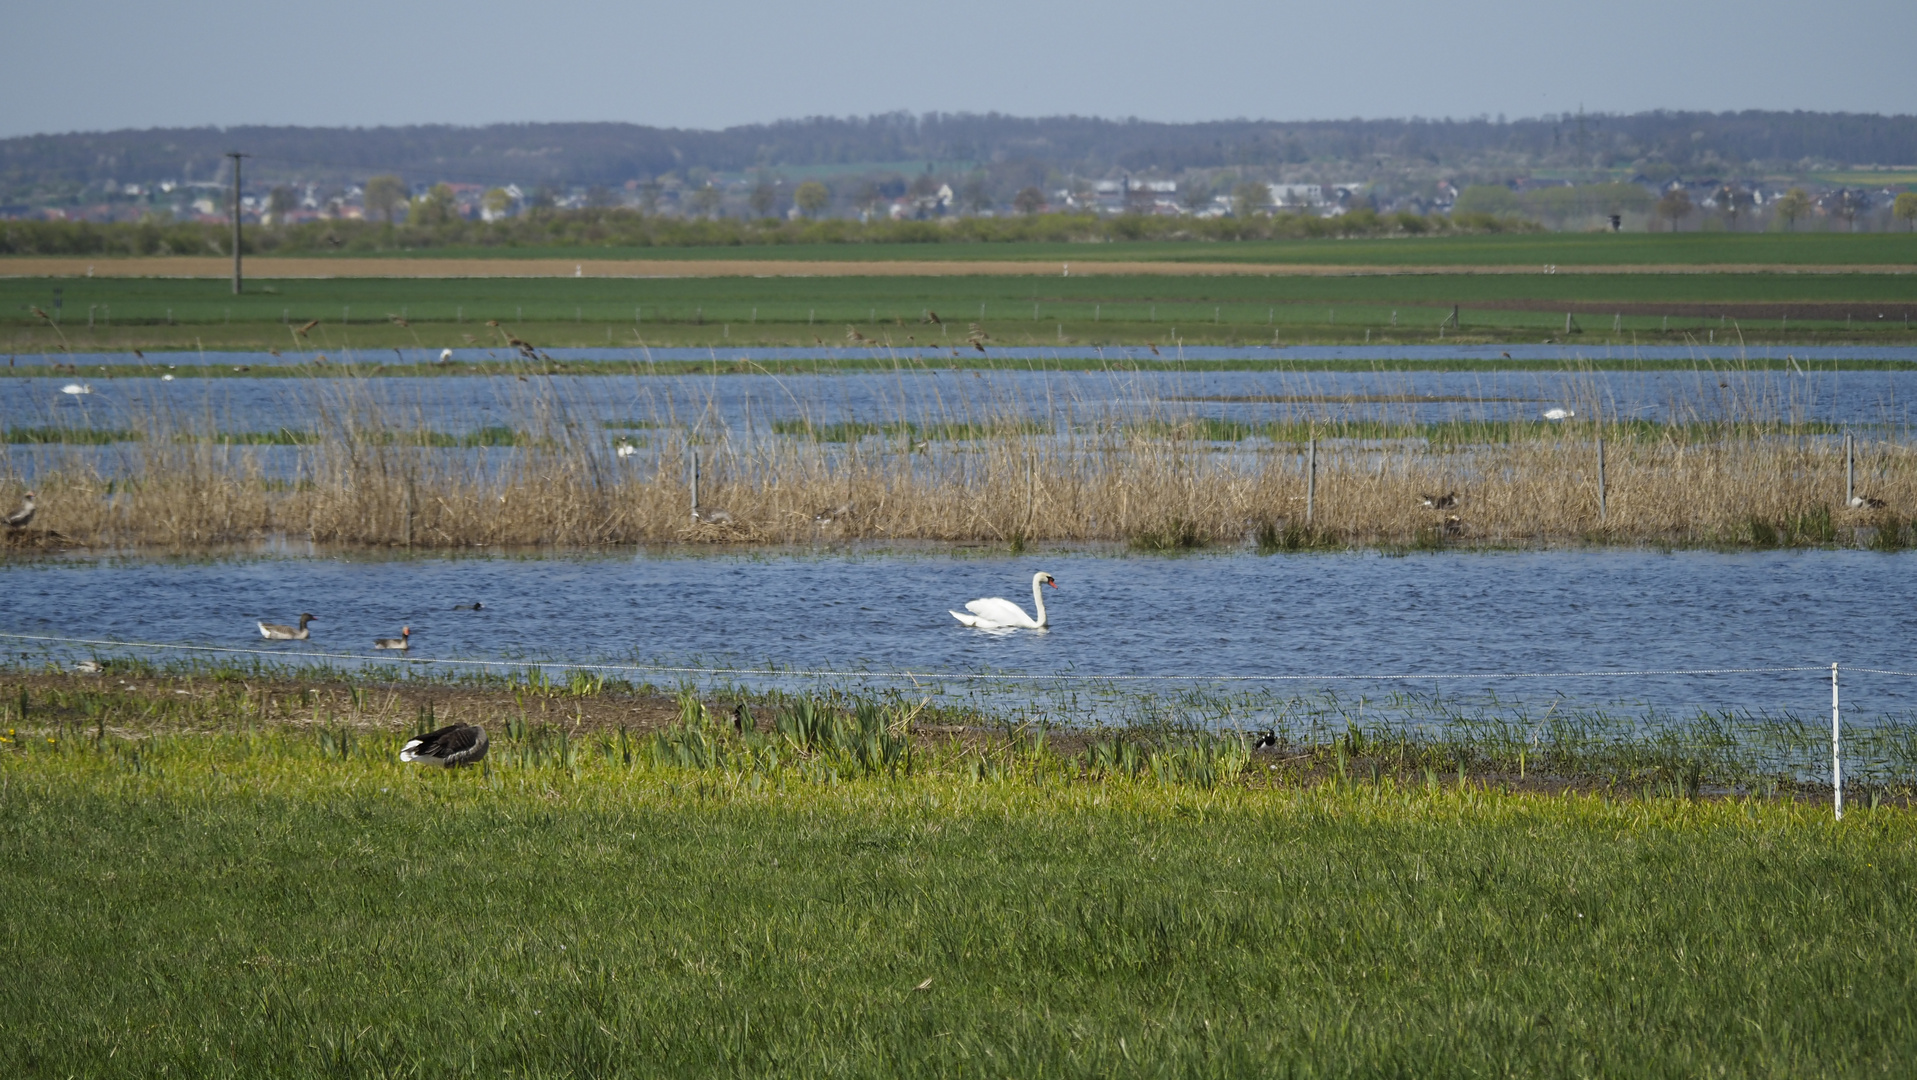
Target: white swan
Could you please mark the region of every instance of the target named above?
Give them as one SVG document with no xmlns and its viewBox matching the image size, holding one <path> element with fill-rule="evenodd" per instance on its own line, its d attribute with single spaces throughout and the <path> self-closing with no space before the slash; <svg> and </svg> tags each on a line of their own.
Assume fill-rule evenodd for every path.
<svg viewBox="0 0 1917 1080">
<path fill-rule="evenodd" d="M 1545 420 L 1554 421 L 1560 421 L 1577 416 L 1573 410 L 1559 407 L 1555 407 L 1544 411 L 1542 415 Z"/>
<path fill-rule="evenodd" d="M 1032 581 L 1036 618 L 1029 616 L 1015 604 L 1003 598 L 986 598 L 970 601 L 965 606 L 970 615 L 955 611 L 948 612 L 965 626 L 984 629 L 1026 628 L 1031 629 L 1044 629 L 1047 625 L 1047 617 L 1040 586 L 1048 584 L 1057 589 L 1057 583 L 1051 574 L 1041 571 L 1035 574 Z"/>
<path fill-rule="evenodd" d="M 90 384 L 70 383 L 65 385 L 61 389 L 62 393 L 75 396 L 89 394 L 93 392 Z"/>
</svg>

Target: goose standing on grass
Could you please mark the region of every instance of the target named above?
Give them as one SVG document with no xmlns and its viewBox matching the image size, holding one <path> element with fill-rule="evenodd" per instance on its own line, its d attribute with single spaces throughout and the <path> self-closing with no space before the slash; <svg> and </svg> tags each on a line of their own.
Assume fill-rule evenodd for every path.
<svg viewBox="0 0 1917 1080">
<path fill-rule="evenodd" d="M 400 761 L 439 765 L 450 768 L 474 763 L 484 758 L 488 748 L 488 738 L 483 728 L 476 725 L 456 723 L 413 738 L 404 745 L 400 753 Z"/>
<path fill-rule="evenodd" d="M 1041 585 L 1049 585 L 1055 589 L 1059 587 L 1051 574 L 1041 571 L 1033 575 L 1032 586 L 1036 617 L 1029 616 L 1015 604 L 1003 598 L 986 598 L 970 601 L 965 606 L 970 615 L 954 611 L 948 612 L 965 626 L 982 629 L 1008 629 L 1012 628 L 1043 629 L 1047 628 L 1047 615 L 1041 592 Z"/>
<path fill-rule="evenodd" d="M 396 638 L 380 638 L 375 640 L 374 649 L 407 651 L 410 647 L 410 626 L 403 626 L 401 636 Z"/>
<path fill-rule="evenodd" d="M 281 624 L 268 624 L 261 621 L 257 623 L 262 636 L 269 640 L 308 640 L 310 635 L 308 624 L 317 617 L 309 613 L 302 613 L 299 617 L 297 629 L 295 627 Z"/>
<path fill-rule="evenodd" d="M 25 528 L 33 519 L 37 510 L 34 493 L 30 491 L 24 493 L 21 507 L 5 517 L 4 521 L 7 528 L 11 530 Z"/>
</svg>

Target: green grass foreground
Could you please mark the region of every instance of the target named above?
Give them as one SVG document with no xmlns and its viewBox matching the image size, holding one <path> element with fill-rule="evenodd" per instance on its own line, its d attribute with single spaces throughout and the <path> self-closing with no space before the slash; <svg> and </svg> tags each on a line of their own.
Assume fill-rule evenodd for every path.
<svg viewBox="0 0 1917 1080">
<path fill-rule="evenodd" d="M 18 734 L 0 748 L 1 1073 L 11 1076 L 422 1076 L 509 1075 L 994 1076 L 1841 1076 L 1896 1074 L 1917 1048 L 1912 999 L 1917 828 L 1908 810 L 1859 808 L 1835 825 L 1827 807 L 1784 801 L 1701 801 L 1508 794 L 1476 784 L 1338 780 L 1279 787 L 1089 777 L 1016 763 L 984 777 L 933 767 L 859 777 L 798 761 L 776 770 L 692 768 L 618 740 L 548 757 L 498 750 L 486 770 L 421 772 L 394 761 L 397 737 L 280 729 L 95 742 L 92 729 Z"/>
</svg>

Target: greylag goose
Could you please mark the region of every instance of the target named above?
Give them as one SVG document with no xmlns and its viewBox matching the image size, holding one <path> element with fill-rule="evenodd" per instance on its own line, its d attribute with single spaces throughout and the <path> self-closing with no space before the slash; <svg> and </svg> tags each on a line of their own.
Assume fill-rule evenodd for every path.
<svg viewBox="0 0 1917 1080">
<path fill-rule="evenodd" d="M 295 627 L 281 624 L 268 624 L 261 621 L 257 623 L 262 636 L 269 640 L 308 640 L 310 635 L 308 624 L 317 617 L 309 613 L 302 613 L 299 617 L 297 629 Z"/>
<path fill-rule="evenodd" d="M 6 525 L 9 529 L 19 529 L 24 528 L 32 521 L 37 509 L 34 492 L 26 492 L 23 497 L 22 505 L 18 510 L 6 516 L 4 520 Z"/>
<path fill-rule="evenodd" d="M 488 738 L 483 728 L 476 725 L 456 723 L 413 738 L 401 748 L 400 761 L 439 765 L 450 768 L 477 762 L 485 756 L 488 748 Z"/>
<path fill-rule="evenodd" d="M 385 649 L 405 651 L 409 649 L 410 630 L 409 626 L 403 626 L 401 636 L 396 638 L 380 638 L 375 640 L 374 645 L 375 649 Z"/>
<path fill-rule="evenodd" d="M 853 502 L 847 502 L 834 507 L 820 511 L 814 518 L 815 524 L 825 525 L 851 517 L 857 508 Z"/>
</svg>

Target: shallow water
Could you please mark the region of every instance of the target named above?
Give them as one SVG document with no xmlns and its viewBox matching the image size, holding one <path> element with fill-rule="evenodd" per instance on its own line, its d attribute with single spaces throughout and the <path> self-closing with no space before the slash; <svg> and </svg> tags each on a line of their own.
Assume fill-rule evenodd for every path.
<svg viewBox="0 0 1917 1080">
<path fill-rule="evenodd" d="M 1828 719 L 1829 664 L 1917 671 L 1917 556 L 1822 550 L 1791 553 L 1576 551 L 1389 557 L 1371 554 L 1154 558 L 1067 551 L 1015 558 L 985 553 L 766 553 L 710 557 L 649 554 L 570 558 L 417 558 L 253 557 L 220 560 L 70 559 L 0 563 L 0 632 L 256 649 L 293 661 L 300 652 L 368 655 L 372 639 L 412 627 L 415 657 L 852 672 L 832 684 L 979 695 L 1001 705 L 1032 702 L 1054 718 L 1118 720 L 1163 707 L 1182 691 L 1267 695 L 1222 719 L 1254 726 L 1284 701 L 1319 693 L 1383 701 L 1400 692 L 1438 693 L 1453 701 L 1532 714 L 1558 707 L 1602 707 L 1665 715 L 1734 710 Z M 1042 567 L 1062 585 L 1046 594 L 1051 630 L 994 634 L 962 628 L 946 611 L 978 596 L 1005 596 L 1030 609 L 1030 575 Z M 1917 679 L 1847 675 L 1846 706 L 1855 724 L 1908 715 L 1917 707 Z M 1499 679 L 1497 674 L 1780 667 L 1816 668 L 1795 672 Z M 806 677 L 635 671 L 632 680 L 802 686 Z M 311 643 L 263 644 L 254 620 L 293 621 L 302 610 L 318 615 Z M 29 658 L 87 656 L 90 647 L 7 640 L 0 647 Z M 1208 677 L 1185 683 L 1100 684 L 1056 677 L 1099 675 Z M 1025 682 L 944 680 L 980 672 L 1044 677 Z M 1369 678 L 1389 673 L 1467 676 L 1442 683 Z M 1230 683 L 1241 676 L 1301 676 L 1291 683 Z M 478 600 L 480 612 L 452 610 Z"/>
<path fill-rule="evenodd" d="M 1296 419 L 1367 419 L 1400 422 L 1535 419 L 1552 406 L 1574 408 L 1579 415 L 1664 420 L 1769 419 L 1902 428 L 1909 424 L 1908 400 L 1917 400 L 1917 369 L 1838 371 L 1805 358 L 1802 370 L 1739 372 L 1700 367 L 1693 371 L 1607 372 L 972 371 L 938 368 L 936 358 L 894 371 L 826 374 L 512 377 L 250 378 L 192 379 L 122 378 L 0 379 L 0 425 L 142 429 L 153 418 L 189 428 L 233 432 L 312 428 L 323 416 L 376 413 L 388 424 L 462 432 L 494 425 L 531 425 L 545 419 L 591 425 L 623 421 L 766 434 L 776 421 L 956 423 L 1023 416 L 1056 426 L 1145 417 L 1207 417 L 1255 424 Z M 69 396 L 59 388 L 70 380 L 86 384 L 92 393 Z"/>
</svg>

